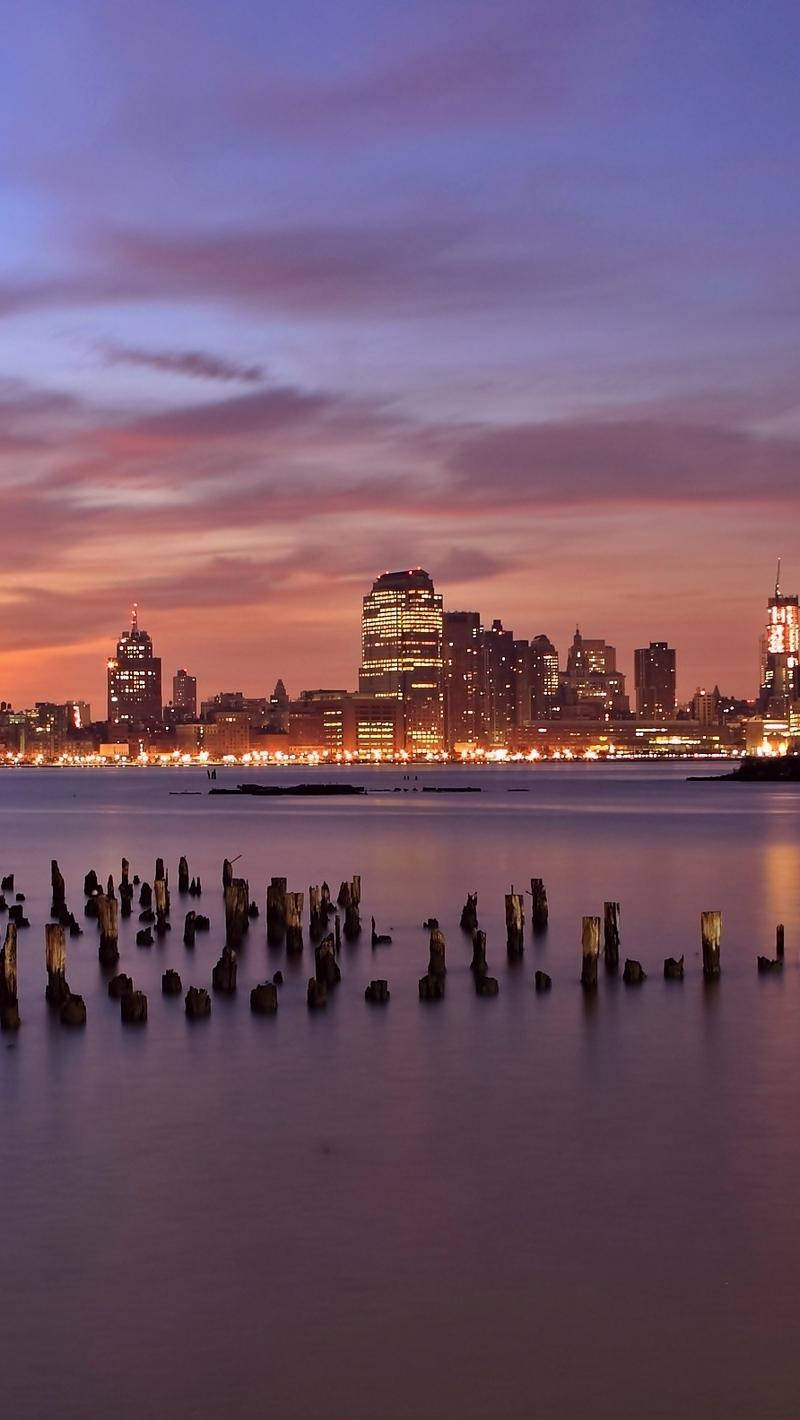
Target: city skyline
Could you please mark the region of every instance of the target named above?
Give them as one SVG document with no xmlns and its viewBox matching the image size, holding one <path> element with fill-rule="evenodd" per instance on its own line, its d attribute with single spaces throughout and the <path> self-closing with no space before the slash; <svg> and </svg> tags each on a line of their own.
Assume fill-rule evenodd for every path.
<svg viewBox="0 0 800 1420">
<path fill-rule="evenodd" d="M 575 625 L 613 637 L 624 665 L 652 637 L 680 647 L 682 695 L 711 675 L 735 694 L 750 693 L 764 590 L 799 501 L 795 264 L 799 215 L 792 130 L 798 15 L 793 6 L 526 4 L 375 7 L 298 5 L 273 13 L 237 1 L 226 8 L 224 43 L 211 0 L 171 13 L 146 1 L 130 12 L 81 0 L 65 8 L 37 0 L 8 16 L 6 44 L 15 57 L 0 99 L 6 146 L 0 286 L 0 519 L 11 534 L 0 575 L 2 692 L 15 702 L 80 693 L 101 704 L 99 664 L 119 631 L 119 612 L 135 594 L 148 611 L 166 666 L 191 665 L 207 684 L 260 683 L 263 665 L 303 685 L 311 640 L 320 680 L 338 682 L 359 655 L 352 608 L 378 567 L 430 566 L 450 606 L 492 608 L 507 624 L 566 643 Z M 259 646 L 258 672 L 243 673 L 253 643 Z"/>
</svg>

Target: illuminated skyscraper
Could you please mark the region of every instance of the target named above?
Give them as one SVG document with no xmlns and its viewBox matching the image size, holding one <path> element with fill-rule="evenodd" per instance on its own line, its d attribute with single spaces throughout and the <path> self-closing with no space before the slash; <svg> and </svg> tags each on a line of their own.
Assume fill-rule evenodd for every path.
<svg viewBox="0 0 800 1420">
<path fill-rule="evenodd" d="M 359 674 L 359 688 L 362 693 L 381 698 L 392 698 L 402 702 L 405 748 L 410 753 L 422 754 L 443 748 L 443 615 L 441 595 L 436 593 L 430 575 L 420 569 L 381 574 L 363 601 L 362 624 L 362 662 Z"/>
<path fill-rule="evenodd" d="M 197 709 L 197 686 L 196 677 L 192 676 L 184 669 L 179 669 L 173 678 L 173 716 L 176 721 L 190 721 L 196 719 Z"/>
<path fill-rule="evenodd" d="M 649 647 L 635 650 L 634 657 L 635 683 L 637 714 L 640 718 L 668 721 L 673 720 L 676 714 L 676 652 L 664 642 L 651 642 Z"/>
<path fill-rule="evenodd" d="M 783 595 L 780 590 L 781 564 L 779 560 L 774 595 L 769 598 L 767 624 L 761 639 L 761 670 L 760 705 L 762 710 L 775 714 L 788 713 L 791 702 L 797 699 L 800 691 L 800 601 L 797 595 Z"/>
<path fill-rule="evenodd" d="M 453 611 L 444 614 L 444 636 L 443 657 L 445 724 L 447 747 L 452 751 L 457 745 L 474 746 L 480 741 L 482 733 L 482 676 L 481 672 L 482 650 L 480 616 L 478 612 Z"/>
<path fill-rule="evenodd" d="M 130 630 L 122 633 L 116 646 L 116 656 L 108 661 L 108 729 L 126 733 L 134 728 L 159 725 L 162 717 L 161 660 L 153 656 L 153 645 L 150 636 L 138 627 L 138 608 L 134 605 Z"/>
<path fill-rule="evenodd" d="M 534 718 L 548 718 L 558 699 L 560 685 L 558 652 L 548 637 L 541 633 L 531 641 L 531 710 Z"/>
</svg>

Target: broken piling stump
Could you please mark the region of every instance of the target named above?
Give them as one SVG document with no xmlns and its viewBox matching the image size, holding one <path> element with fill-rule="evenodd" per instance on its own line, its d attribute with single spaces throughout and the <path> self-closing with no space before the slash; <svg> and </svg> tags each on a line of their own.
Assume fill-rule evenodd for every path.
<svg viewBox="0 0 800 1420">
<path fill-rule="evenodd" d="M 85 1002 L 81 995 L 70 993 L 61 1006 L 59 1018 L 62 1025 L 73 1028 L 85 1027 L 87 1018 Z"/>
<path fill-rule="evenodd" d="M 66 910 L 65 887 L 65 881 L 60 871 L 57 860 L 53 859 L 51 863 L 51 917 L 60 920 L 62 912 Z"/>
<path fill-rule="evenodd" d="M 340 887 L 338 898 L 338 903 L 344 910 L 344 935 L 346 940 L 353 941 L 360 935 L 361 930 L 360 911 L 361 889 L 361 881 L 360 876 L 356 875 L 349 881 L 343 881 Z"/>
<path fill-rule="evenodd" d="M 549 917 L 548 901 L 544 881 L 540 878 L 531 878 L 531 896 L 532 900 L 531 911 L 532 929 L 535 935 L 541 935 L 547 930 Z"/>
<path fill-rule="evenodd" d="M 186 895 L 189 893 L 190 883 L 189 871 L 187 858 L 182 855 L 179 860 L 178 871 L 178 891 L 180 895 Z"/>
<path fill-rule="evenodd" d="M 9 921 L 13 922 L 19 929 L 27 928 L 31 925 L 24 913 L 24 908 L 22 903 L 16 902 L 8 908 Z"/>
<path fill-rule="evenodd" d="M 233 879 L 233 870 L 231 862 L 226 857 L 223 861 L 222 874 L 222 883 L 223 893 L 228 886 L 229 886 Z"/>
<path fill-rule="evenodd" d="M 233 878 L 225 890 L 225 907 L 226 945 L 236 950 L 240 948 L 249 927 L 249 883 L 241 878 Z"/>
<path fill-rule="evenodd" d="M 145 881 L 140 884 L 139 903 L 140 908 L 147 910 L 151 909 L 153 896 L 152 888 L 148 882 Z"/>
<path fill-rule="evenodd" d="M 315 948 L 315 970 L 316 980 L 327 987 L 331 987 L 339 983 L 341 979 L 341 972 L 335 954 L 335 943 L 333 934 L 327 934 Z"/>
<path fill-rule="evenodd" d="M 430 935 L 428 977 L 443 978 L 446 973 L 446 944 L 444 934 L 437 928 L 432 930 Z"/>
<path fill-rule="evenodd" d="M 101 894 L 96 899 L 97 904 L 98 920 L 100 928 L 100 941 L 98 951 L 99 962 L 104 966 L 112 966 L 119 960 L 118 939 L 118 904 L 116 898 Z"/>
<path fill-rule="evenodd" d="M 499 985 L 497 979 L 487 974 L 482 975 L 476 975 L 474 980 L 476 995 L 483 997 L 497 996 L 499 991 Z"/>
<path fill-rule="evenodd" d="M 212 969 L 212 985 L 214 990 L 226 994 L 231 994 L 236 991 L 237 979 L 237 969 L 238 959 L 235 950 L 227 946 L 223 948 L 221 956 Z"/>
<path fill-rule="evenodd" d="M 323 935 L 327 926 L 327 913 L 323 905 L 321 887 L 311 885 L 309 889 L 310 935 L 312 942 L 318 941 Z"/>
<path fill-rule="evenodd" d="M 445 994 L 445 977 L 428 973 L 418 980 L 419 1000 L 430 1001 L 443 999 Z"/>
<path fill-rule="evenodd" d="M 17 990 L 17 925 L 10 921 L 7 923 L 4 946 L 0 952 L 0 1028 L 4 1031 L 13 1031 L 20 1028 L 20 1020 Z"/>
<path fill-rule="evenodd" d="M 69 997 L 70 993 L 65 974 L 66 960 L 66 952 L 64 928 L 59 924 L 48 923 L 45 928 L 47 984 L 45 993 L 47 1002 L 52 1006 L 61 1007 Z"/>
<path fill-rule="evenodd" d="M 99 889 L 99 882 L 97 874 L 94 869 L 90 869 L 85 876 L 84 881 L 84 896 L 87 897 L 93 896 Z"/>
<path fill-rule="evenodd" d="M 473 954 L 469 969 L 478 976 L 485 976 L 488 970 L 486 956 L 486 934 L 481 930 L 476 930 L 473 935 Z"/>
<path fill-rule="evenodd" d="M 460 925 L 461 929 L 471 934 L 474 933 L 478 926 L 478 914 L 477 909 L 478 893 L 467 893 L 467 898 L 461 912 Z"/>
<path fill-rule="evenodd" d="M 376 922 L 374 916 L 371 919 L 371 945 L 373 949 L 382 946 L 388 946 L 392 944 L 392 937 L 388 934 L 379 934 L 376 929 Z"/>
<path fill-rule="evenodd" d="M 132 978 L 127 973 L 119 973 L 111 978 L 108 984 L 108 994 L 111 999 L 119 999 L 124 995 L 134 990 Z"/>
<path fill-rule="evenodd" d="M 284 940 L 286 925 L 286 901 L 287 879 L 282 877 L 272 877 L 267 889 L 266 909 L 267 913 L 267 943 L 274 946 L 280 945 Z"/>
<path fill-rule="evenodd" d="M 162 975 L 162 994 L 167 995 L 178 995 L 182 993 L 182 983 L 179 973 L 173 969 L 167 969 Z"/>
<path fill-rule="evenodd" d="M 327 985 L 323 982 L 318 982 L 315 976 L 308 979 L 307 992 L 307 1002 L 309 1009 L 315 1010 L 323 1008 L 327 1005 Z"/>
<path fill-rule="evenodd" d="M 785 933 L 783 924 L 779 924 L 776 929 L 776 956 L 779 961 L 783 961 L 784 957 L 784 939 Z"/>
<path fill-rule="evenodd" d="M 198 1019 L 210 1016 L 211 1010 L 211 999 L 209 994 L 205 989 L 191 986 L 188 990 L 185 999 L 185 1014 L 191 1019 Z"/>
<path fill-rule="evenodd" d="M 783 966 L 783 961 L 777 958 L 771 959 L 762 955 L 757 956 L 757 969 L 760 974 L 768 973 L 781 970 Z"/>
<path fill-rule="evenodd" d="M 390 996 L 388 985 L 388 981 L 383 979 L 376 979 L 369 982 L 365 990 L 365 1000 L 370 1003 L 375 1004 L 384 1004 L 388 1003 Z"/>
<path fill-rule="evenodd" d="M 253 1013 L 262 1015 L 275 1014 L 278 1006 L 278 995 L 276 985 L 272 982 L 262 982 L 252 988 L 250 995 L 250 1006 Z"/>
<path fill-rule="evenodd" d="M 538 992 L 551 990 L 552 985 L 552 981 L 550 976 L 545 972 L 541 970 L 536 970 L 534 977 L 535 990 Z"/>
<path fill-rule="evenodd" d="M 196 915 L 194 911 L 190 909 L 185 916 L 183 942 L 186 947 L 191 948 L 195 947 Z"/>
<path fill-rule="evenodd" d="M 646 974 L 643 969 L 640 962 L 634 959 L 626 959 L 623 972 L 623 982 L 628 985 L 633 984 L 642 984 L 646 979 Z"/>
<path fill-rule="evenodd" d="M 683 955 L 678 959 L 671 957 L 664 958 L 664 978 L 668 980 L 683 980 L 684 974 L 684 957 Z"/>
<path fill-rule="evenodd" d="M 151 947 L 155 944 L 151 928 L 148 926 L 137 931 L 136 936 L 136 943 L 137 947 Z"/>
<path fill-rule="evenodd" d="M 618 902 L 609 901 L 604 903 L 604 955 L 605 965 L 608 970 L 617 970 L 619 963 L 620 931 L 620 906 Z"/>
<path fill-rule="evenodd" d="M 505 914 L 507 938 L 507 950 L 509 959 L 515 959 L 521 957 L 524 950 L 523 927 L 524 922 L 523 899 L 522 895 L 513 891 L 505 895 Z"/>
<path fill-rule="evenodd" d="M 586 990 L 594 990 L 597 986 L 597 970 L 599 953 L 600 933 L 600 918 L 596 916 L 585 916 L 582 920 L 582 956 L 581 985 Z"/>
<path fill-rule="evenodd" d="M 133 1024 L 138 1025 L 145 1024 L 147 1020 L 147 996 L 142 990 L 133 990 L 120 997 L 120 1011 L 121 1021 L 126 1024 Z"/>
<path fill-rule="evenodd" d="M 718 979 L 721 973 L 720 955 L 722 915 L 720 910 L 706 911 L 701 914 L 701 934 L 703 965 L 703 975 L 706 980 Z"/>
<path fill-rule="evenodd" d="M 288 954 L 300 954 L 303 950 L 303 916 L 304 892 L 286 892 L 285 897 L 285 925 L 286 949 Z"/>
</svg>

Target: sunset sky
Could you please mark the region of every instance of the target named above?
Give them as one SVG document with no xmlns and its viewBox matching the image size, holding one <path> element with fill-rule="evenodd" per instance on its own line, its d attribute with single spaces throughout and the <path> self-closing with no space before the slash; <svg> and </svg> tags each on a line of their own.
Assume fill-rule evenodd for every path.
<svg viewBox="0 0 800 1420">
<path fill-rule="evenodd" d="M 4 14 L 0 278 L 0 519 L 0 697 L 19 705 L 80 695 L 104 714 L 104 663 L 135 599 L 164 663 L 165 684 L 179 664 L 197 673 L 201 695 L 228 687 L 266 694 L 281 675 L 289 688 L 356 684 L 361 596 L 382 569 L 426 566 L 450 608 L 476 609 L 527 637 L 547 631 L 564 655 L 575 626 L 615 642 L 632 681 L 632 648 L 662 638 L 678 646 L 679 695 L 716 680 L 729 693 L 756 693 L 757 643 L 779 553 L 787 591 L 800 590 L 800 319 L 797 71 L 800 24 L 796 5 L 712 0 L 310 2 L 29 0 Z"/>
</svg>

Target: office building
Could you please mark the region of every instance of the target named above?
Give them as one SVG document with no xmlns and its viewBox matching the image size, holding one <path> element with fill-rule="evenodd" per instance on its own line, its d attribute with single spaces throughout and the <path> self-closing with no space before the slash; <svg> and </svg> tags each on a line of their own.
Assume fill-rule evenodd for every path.
<svg viewBox="0 0 800 1420">
<path fill-rule="evenodd" d="M 479 612 L 454 611 L 444 613 L 443 662 L 445 736 L 448 750 L 471 747 L 480 743 L 483 729 L 482 708 L 482 663 L 483 647 Z"/>
<path fill-rule="evenodd" d="M 641 719 L 673 721 L 676 714 L 676 652 L 665 642 L 650 642 L 649 647 L 634 650 L 634 672 L 637 716 Z"/>
<path fill-rule="evenodd" d="M 359 674 L 359 688 L 362 693 L 381 699 L 394 699 L 402 705 L 404 749 L 412 755 L 441 751 L 444 743 L 443 701 L 443 615 L 441 595 L 436 593 L 430 576 L 420 568 L 381 575 L 363 600 L 362 623 L 362 659 Z"/>
<path fill-rule="evenodd" d="M 117 642 L 116 655 L 107 662 L 108 716 L 109 730 L 125 733 L 135 728 L 159 725 L 162 716 L 161 659 L 154 656 L 152 641 L 148 633 L 138 627 L 138 607 L 133 606 L 131 629 L 123 632 Z"/>
<path fill-rule="evenodd" d="M 194 720 L 197 714 L 197 686 L 196 677 L 191 675 L 184 669 L 179 669 L 173 678 L 173 692 L 172 701 L 173 719 L 177 722 L 182 722 Z"/>
<path fill-rule="evenodd" d="M 767 623 L 761 639 L 761 674 L 759 704 L 762 711 L 771 715 L 788 713 L 789 707 L 800 695 L 800 601 L 797 595 L 782 594 L 780 587 L 781 565 L 779 561 L 774 595 L 768 599 Z"/>
</svg>

